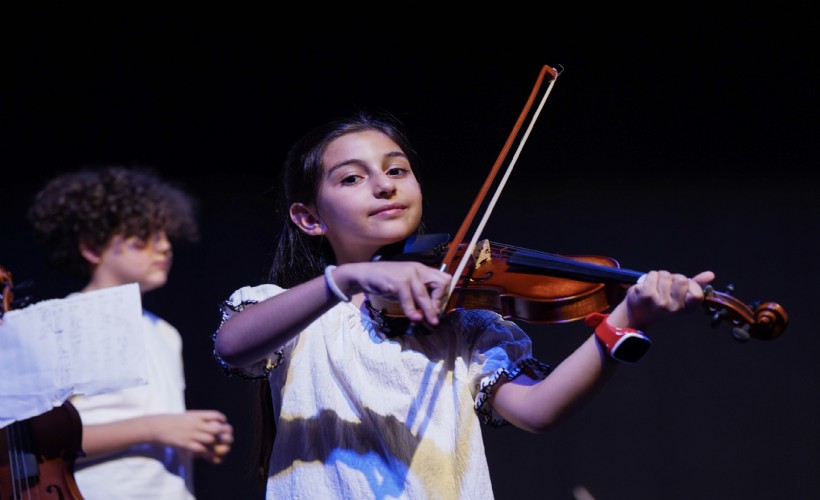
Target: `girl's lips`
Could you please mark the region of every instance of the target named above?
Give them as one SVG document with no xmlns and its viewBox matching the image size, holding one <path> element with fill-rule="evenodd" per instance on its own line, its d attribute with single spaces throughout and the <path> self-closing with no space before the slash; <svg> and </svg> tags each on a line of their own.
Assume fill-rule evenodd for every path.
<svg viewBox="0 0 820 500">
<path fill-rule="evenodd" d="M 371 215 L 392 215 L 396 214 L 407 208 L 403 205 L 399 204 L 390 204 L 379 208 L 371 213 Z"/>
</svg>

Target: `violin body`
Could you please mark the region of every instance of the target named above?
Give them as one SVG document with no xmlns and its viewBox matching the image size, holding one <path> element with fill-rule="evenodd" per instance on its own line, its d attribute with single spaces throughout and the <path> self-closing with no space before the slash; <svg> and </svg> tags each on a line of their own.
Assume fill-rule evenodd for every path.
<svg viewBox="0 0 820 500">
<path fill-rule="evenodd" d="M 461 309 L 488 309 L 498 312 L 506 319 L 519 320 L 531 323 L 562 323 L 578 320 L 593 312 L 604 311 L 621 300 L 627 288 L 623 286 L 609 286 L 604 283 L 561 277 L 557 274 L 514 263 L 510 259 L 518 249 L 509 245 L 489 242 L 484 240 L 470 258 L 474 261 L 465 270 L 452 293 L 445 312 Z M 576 262 L 619 269 L 619 263 L 610 257 L 590 255 L 570 257 Z M 458 260 L 464 257 L 462 247 L 456 254 Z"/>
<path fill-rule="evenodd" d="M 83 499 L 73 474 L 76 457 L 81 456 L 82 426 L 80 416 L 72 404 L 68 401 L 61 406 L 56 407 L 46 413 L 21 421 L 15 422 L 0 431 L 0 500 L 15 499 Z"/>
<path fill-rule="evenodd" d="M 528 251 L 510 245 L 483 240 L 469 255 L 464 255 L 468 245 L 461 243 L 455 253 L 454 268 L 465 258 L 470 259 L 458 281 L 442 314 L 461 309 L 483 309 L 495 311 L 506 319 L 523 321 L 531 323 L 563 323 L 581 319 L 590 313 L 603 311 L 621 300 L 627 288 L 619 283 L 614 286 L 592 278 L 585 280 L 577 274 L 566 271 L 563 277 L 560 270 L 542 268 L 529 262 L 519 262 L 519 256 Z M 445 242 L 449 235 L 423 235 L 420 240 L 408 241 L 405 252 L 388 258 L 390 260 L 409 260 L 418 261 L 437 267 L 450 247 Z M 573 264 L 587 265 L 602 268 L 619 269 L 618 260 L 604 256 L 588 255 L 562 258 L 571 260 Z M 381 311 L 388 316 L 401 316 L 400 310 L 395 303 L 379 304 Z"/>
</svg>

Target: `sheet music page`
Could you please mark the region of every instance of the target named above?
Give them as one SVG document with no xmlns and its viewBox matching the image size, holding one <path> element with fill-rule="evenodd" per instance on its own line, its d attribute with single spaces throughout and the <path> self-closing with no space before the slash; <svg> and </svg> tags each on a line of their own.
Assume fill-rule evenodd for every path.
<svg viewBox="0 0 820 500">
<path fill-rule="evenodd" d="M 134 283 L 38 302 L 23 309 L 7 311 L 0 325 L 0 429 L 13 422 L 37 416 L 63 403 L 74 394 L 93 395 L 145 384 L 145 349 L 142 333 L 142 307 L 138 284 Z"/>
</svg>

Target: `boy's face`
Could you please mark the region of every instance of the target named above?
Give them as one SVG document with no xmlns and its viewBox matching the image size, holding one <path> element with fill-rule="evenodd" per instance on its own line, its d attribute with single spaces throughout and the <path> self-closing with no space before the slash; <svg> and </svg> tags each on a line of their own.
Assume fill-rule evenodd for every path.
<svg viewBox="0 0 820 500">
<path fill-rule="evenodd" d="M 147 241 L 134 236 L 128 237 L 117 236 L 113 238 L 111 242 L 99 255 L 99 260 L 92 273 L 92 281 L 99 286 L 117 286 L 135 282 L 139 284 L 141 294 L 163 286 L 166 282 L 172 261 L 172 246 L 164 232 L 160 232 L 151 236 Z"/>
</svg>

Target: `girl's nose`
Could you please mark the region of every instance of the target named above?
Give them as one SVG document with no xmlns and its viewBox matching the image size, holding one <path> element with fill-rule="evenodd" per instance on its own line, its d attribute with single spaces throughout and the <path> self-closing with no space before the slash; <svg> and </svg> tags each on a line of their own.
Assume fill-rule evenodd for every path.
<svg viewBox="0 0 820 500">
<path fill-rule="evenodd" d="M 382 198 L 388 199 L 393 197 L 397 193 L 397 188 L 395 183 L 393 179 L 383 173 L 379 178 L 379 180 L 376 186 L 376 193 L 377 197 Z"/>
</svg>

